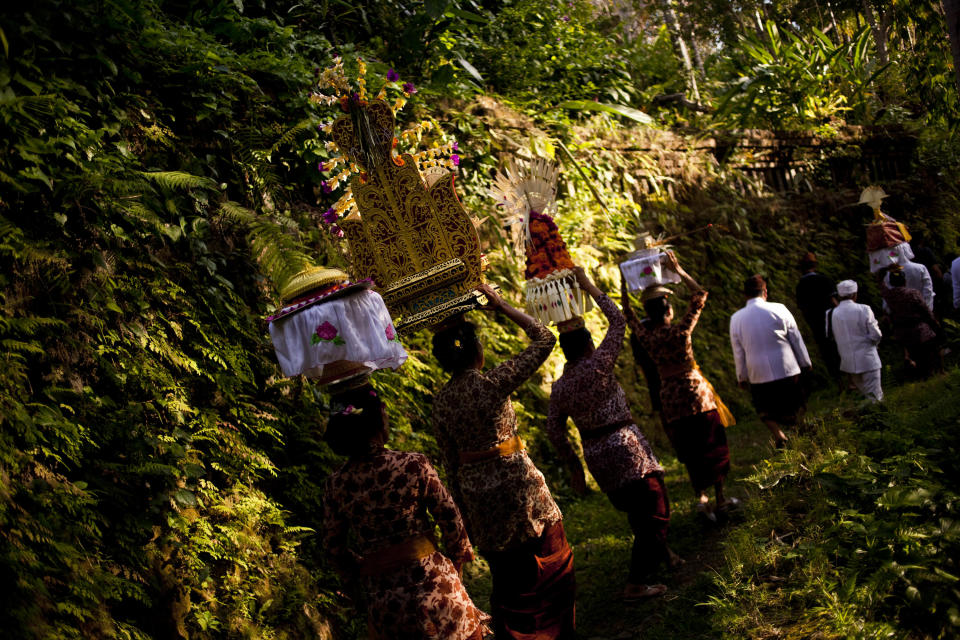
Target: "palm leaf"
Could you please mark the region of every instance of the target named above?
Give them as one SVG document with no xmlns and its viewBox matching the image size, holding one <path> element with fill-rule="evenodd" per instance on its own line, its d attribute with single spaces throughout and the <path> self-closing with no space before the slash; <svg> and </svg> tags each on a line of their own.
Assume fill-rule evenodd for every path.
<svg viewBox="0 0 960 640">
<path fill-rule="evenodd" d="M 574 100 L 570 101 L 565 101 L 557 105 L 557 108 L 581 111 L 596 111 L 609 113 L 622 116 L 642 124 L 652 124 L 655 120 L 647 114 L 631 107 L 617 104 L 610 104 L 584 100 Z"/>
</svg>

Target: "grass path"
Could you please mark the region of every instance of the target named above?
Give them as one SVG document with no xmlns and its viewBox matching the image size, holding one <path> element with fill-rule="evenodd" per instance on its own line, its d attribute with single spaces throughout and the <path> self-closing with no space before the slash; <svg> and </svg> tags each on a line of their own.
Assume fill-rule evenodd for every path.
<svg viewBox="0 0 960 640">
<path fill-rule="evenodd" d="M 624 514 L 613 509 L 605 495 L 596 490 L 583 499 L 558 499 L 564 512 L 566 532 L 575 552 L 578 589 L 578 631 L 584 640 L 743 638 L 935 637 L 911 633 L 879 605 L 859 606 L 853 626 L 878 625 L 895 633 L 849 635 L 842 613 L 811 614 L 811 606 L 830 601 L 830 594 L 812 594 L 811 586 L 823 578 L 793 561 L 784 561 L 778 546 L 789 552 L 806 535 L 807 544 L 822 544 L 815 534 L 829 518 L 829 507 L 819 503 L 830 496 L 811 478 L 787 490 L 763 491 L 745 478 L 773 468 L 801 469 L 842 448 L 857 451 L 852 435 L 855 398 L 822 391 L 811 399 L 807 430 L 794 438 L 787 452 L 774 452 L 766 428 L 754 417 L 728 429 L 732 467 L 727 492 L 745 502 L 744 514 L 723 525 L 705 525 L 696 517 L 692 492 L 685 470 L 676 460 L 668 446 L 655 447 L 664 466 L 672 513 L 669 537 L 671 546 L 687 563 L 674 571 L 665 570 L 659 579 L 670 588 L 665 596 L 637 604 L 624 604 L 619 597 L 626 581 L 632 535 Z M 885 415 L 910 423 L 960 425 L 960 372 L 956 372 L 925 382 L 889 388 Z M 477 604 L 487 605 L 491 583 L 485 565 L 480 561 L 467 569 L 466 583 Z M 736 565 L 747 566 L 746 576 L 737 576 L 738 599 L 727 601 L 725 613 L 705 604 L 713 597 L 726 597 L 723 591 Z M 844 562 L 822 563 L 823 575 L 842 575 Z M 805 552 L 794 549 L 802 561 Z M 762 549 L 775 547 L 770 554 Z"/>
<path fill-rule="evenodd" d="M 723 563 L 721 543 L 730 527 L 736 526 L 735 520 L 724 525 L 705 525 L 697 518 L 693 494 L 685 468 L 677 461 L 672 452 L 661 447 L 658 453 L 666 470 L 666 483 L 671 504 L 670 545 L 687 563 L 674 571 L 665 570 L 660 579 L 670 589 L 663 597 L 638 604 L 625 605 L 620 598 L 627 575 L 632 536 L 624 514 L 614 509 L 602 492 L 595 492 L 585 499 L 563 505 L 568 534 L 575 551 L 578 586 L 578 627 L 583 638 L 634 638 L 655 633 L 667 634 L 654 637 L 682 639 L 712 637 L 709 618 L 698 604 L 704 602 L 711 583 L 711 572 Z M 753 465 L 772 453 L 767 429 L 756 420 L 736 425 L 728 431 L 732 471 L 728 482 L 729 494 L 745 500 L 750 497 L 737 480 L 752 471 Z"/>
</svg>

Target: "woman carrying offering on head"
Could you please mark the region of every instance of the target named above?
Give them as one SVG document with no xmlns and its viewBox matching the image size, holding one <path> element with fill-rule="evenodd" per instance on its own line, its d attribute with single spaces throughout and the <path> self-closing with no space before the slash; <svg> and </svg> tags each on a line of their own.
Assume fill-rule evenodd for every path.
<svg viewBox="0 0 960 640">
<path fill-rule="evenodd" d="M 355 580 L 368 600 L 369 629 L 371 639 L 440 640 L 482 640 L 489 617 L 474 606 L 459 577 L 461 565 L 473 559 L 472 549 L 457 506 L 424 454 L 386 450 L 388 422 L 384 407 L 372 387 L 365 386 L 334 397 L 335 412 L 330 419 L 325 437 L 335 453 L 349 457 L 347 462 L 327 479 L 323 500 L 325 527 L 324 543 L 334 568 L 347 580 Z M 434 526 L 431 516 L 442 532 L 444 554 L 439 551 L 434 538 Z"/>
<path fill-rule="evenodd" d="M 574 269 L 579 286 L 594 299 L 609 322 L 609 329 L 598 347 L 594 348 L 590 332 L 584 327 L 582 317 L 561 325 L 560 345 L 567 361 L 562 375 L 552 386 L 547 426 L 548 435 L 570 471 L 572 485 L 579 494 L 586 491 L 583 467 L 567 436 L 567 418 L 571 417 L 580 432 L 585 460 L 595 479 L 617 509 L 626 512 L 635 537 L 632 551 L 628 581 L 623 596 L 626 601 L 660 595 L 667 590 L 664 584 L 649 584 L 649 579 L 662 562 L 679 561 L 671 553 L 666 542 L 669 519 L 669 504 L 663 478 L 663 470 L 646 439 L 633 420 L 624 392 L 614 376 L 614 366 L 623 344 L 626 320 L 613 301 L 595 286 L 580 267 Z"/>
<path fill-rule="evenodd" d="M 694 358 L 691 337 L 704 306 L 708 294 L 694 279 L 681 268 L 673 252 L 666 251 L 666 266 L 677 273 L 692 293 L 688 309 L 679 322 L 674 323 L 674 314 L 669 299 L 672 292 L 664 286 L 654 286 L 646 288 L 641 297 L 649 321 L 641 324 L 632 309 L 626 287 L 622 285 L 623 308 L 630 328 L 643 344 L 656 363 L 662 380 L 661 397 L 665 430 L 678 458 L 687 468 L 698 502 L 698 509 L 709 521 L 716 521 L 718 513 L 724 513 L 739 502 L 735 498 L 724 498 L 723 484 L 730 468 L 729 455 L 724 424 L 718 409 L 720 405 L 711 386 L 701 372 Z M 716 505 L 710 506 L 707 491 L 711 486 L 715 489 Z"/>
<path fill-rule="evenodd" d="M 566 540 L 561 514 L 541 474 L 528 457 L 516 431 L 516 418 L 509 395 L 533 374 L 550 354 L 556 338 L 539 322 L 503 301 L 488 284 L 479 288 L 489 298 L 488 310 L 498 311 L 520 326 L 532 340 L 525 351 L 483 373 L 483 348 L 473 324 L 465 321 L 436 333 L 432 351 L 451 378 L 434 399 L 433 426 L 446 461 L 448 475 L 472 537 L 489 564 L 492 576 L 491 610 L 497 639 L 573 639 L 575 623 L 575 587 L 572 552 Z"/>
<path fill-rule="evenodd" d="M 903 346 L 905 359 L 909 368 L 922 377 L 928 377 L 944 368 L 940 354 L 940 337 L 942 329 L 920 292 L 908 287 L 904 270 L 898 265 L 892 265 L 886 269 L 878 271 L 876 275 L 880 290 L 893 326 L 893 337 Z M 889 271 L 889 279 L 883 277 Z"/>
</svg>

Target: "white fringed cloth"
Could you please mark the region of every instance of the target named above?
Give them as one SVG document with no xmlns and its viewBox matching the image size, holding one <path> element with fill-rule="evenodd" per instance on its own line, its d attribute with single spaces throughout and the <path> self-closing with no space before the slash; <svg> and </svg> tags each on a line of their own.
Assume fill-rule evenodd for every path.
<svg viewBox="0 0 960 640">
<path fill-rule="evenodd" d="M 563 322 L 582 315 L 594 307 L 592 298 L 581 289 L 572 270 L 566 269 L 550 273 L 544 279 L 534 278 L 527 281 L 525 286 L 526 312 L 546 324 Z"/>
<path fill-rule="evenodd" d="M 875 273 L 890 265 L 897 264 L 903 265 L 914 258 L 914 254 L 909 243 L 903 242 L 890 247 L 885 247 L 868 253 L 871 273 Z"/>
<path fill-rule="evenodd" d="M 355 293 L 321 302 L 270 323 L 269 330 L 282 371 L 287 376 L 303 375 L 324 384 L 355 375 L 385 368 L 397 369 L 408 356 L 400 342 L 389 313 L 380 295 L 366 288 Z"/>
</svg>

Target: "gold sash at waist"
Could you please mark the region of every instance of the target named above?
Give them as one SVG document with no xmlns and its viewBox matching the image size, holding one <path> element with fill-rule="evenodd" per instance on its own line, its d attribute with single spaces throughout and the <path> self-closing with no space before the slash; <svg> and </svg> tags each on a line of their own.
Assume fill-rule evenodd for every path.
<svg viewBox="0 0 960 640">
<path fill-rule="evenodd" d="M 367 555 L 363 558 L 360 568 L 360 574 L 366 576 L 376 575 L 390 572 L 417 561 L 437 551 L 436 545 L 433 539 L 425 535 L 419 535 Z"/>
<path fill-rule="evenodd" d="M 722 400 L 713 387 L 712 383 L 701 374 L 701 376 L 706 384 L 717 406 L 717 410 L 720 415 L 721 421 L 725 428 L 736 424 L 736 420 L 732 413 Z M 662 379 L 678 376 L 694 370 L 699 371 L 700 369 L 699 364 L 694 360 L 693 360 L 662 368 L 660 374 Z"/>
<path fill-rule="evenodd" d="M 463 464 L 468 464 L 495 459 L 498 457 L 504 457 L 520 451 L 524 450 L 525 446 L 518 435 L 504 441 L 489 449 L 477 451 L 460 451 L 460 462 Z"/>
</svg>

